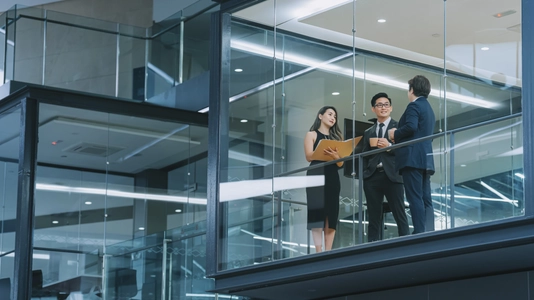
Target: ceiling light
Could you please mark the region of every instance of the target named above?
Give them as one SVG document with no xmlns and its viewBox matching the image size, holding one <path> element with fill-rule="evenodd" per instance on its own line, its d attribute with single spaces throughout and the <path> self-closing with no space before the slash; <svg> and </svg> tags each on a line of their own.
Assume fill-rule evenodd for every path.
<svg viewBox="0 0 534 300">
<path fill-rule="evenodd" d="M 384 19 L 378 19 L 377 22 L 380 23 L 384 23 L 387 21 Z"/>
<path fill-rule="evenodd" d="M 243 72 L 243 69 L 238 68 L 234 70 L 234 71 L 238 73 Z"/>
<path fill-rule="evenodd" d="M 183 196 L 178 196 L 154 194 L 142 193 L 128 192 L 116 190 L 108 189 L 91 188 L 79 187 L 73 187 L 49 184 L 36 183 L 36 190 L 44 190 L 62 192 L 75 193 L 99 195 L 104 195 L 114 197 L 137 199 L 155 200 L 175 202 L 181 202 L 191 204 L 201 204 L 206 205 L 207 199 L 189 197 Z M 107 213 L 104 217 L 108 217 Z"/>
<path fill-rule="evenodd" d="M 501 193 L 496 190 L 484 182 L 482 181 L 480 181 L 480 184 L 498 196 L 502 199 L 503 199 L 504 202 L 508 202 L 513 204 L 513 205 L 517 207 L 519 205 L 515 202 L 514 202 L 505 196 Z"/>
<path fill-rule="evenodd" d="M 52 222 L 53 224 L 57 224 L 60 222 L 56 220 L 53 220 Z"/>
<path fill-rule="evenodd" d="M 180 213 L 183 211 L 180 209 L 176 209 L 175 211 L 176 213 Z"/>
<path fill-rule="evenodd" d="M 93 203 L 90 201 L 86 201 L 85 203 L 86 205 L 90 205 Z"/>
<path fill-rule="evenodd" d="M 466 165 L 465 164 L 461 164 L 460 167 L 466 167 Z"/>
<path fill-rule="evenodd" d="M 247 123 L 249 121 L 245 119 L 243 119 L 239 122 L 243 123 Z"/>
<path fill-rule="evenodd" d="M 330 60 L 325 61 L 314 59 L 294 53 L 284 53 L 282 57 L 278 52 L 274 55 L 278 59 L 310 67 L 304 70 L 310 71 L 316 69 L 334 73 L 365 80 L 372 82 L 405 90 L 407 90 L 408 86 L 407 82 L 403 82 L 391 79 L 384 76 L 352 70 L 351 68 L 344 68 L 332 63 L 353 55 L 352 51 Z M 256 54 L 268 57 L 272 57 L 274 52 L 270 48 L 245 41 L 239 40 L 231 40 L 231 47 L 237 50 Z M 500 105 L 490 101 L 456 93 L 447 92 L 447 100 L 463 103 L 486 108 L 494 108 Z M 240 99 L 249 94 L 269 87 L 280 82 L 282 79 L 276 79 L 253 89 L 254 90 L 244 92 L 229 98 L 230 102 Z M 443 97 L 441 89 L 432 89 L 430 95 L 439 99 Z M 209 107 L 198 111 L 204 112 L 209 110 Z M 283 79 L 288 80 L 287 75 Z"/>
<path fill-rule="evenodd" d="M 482 51 L 486 51 L 489 50 L 489 47 L 482 47 L 481 49 Z"/>
<path fill-rule="evenodd" d="M 144 227 L 140 227 L 138 228 L 140 231 L 144 231 L 146 229 Z"/>
<path fill-rule="evenodd" d="M 524 176 L 524 174 L 520 173 L 515 173 L 514 175 L 522 179 L 526 178 Z"/>
<path fill-rule="evenodd" d="M 334 92 L 333 91 L 332 95 L 336 96 L 341 94 L 338 92 Z"/>
</svg>

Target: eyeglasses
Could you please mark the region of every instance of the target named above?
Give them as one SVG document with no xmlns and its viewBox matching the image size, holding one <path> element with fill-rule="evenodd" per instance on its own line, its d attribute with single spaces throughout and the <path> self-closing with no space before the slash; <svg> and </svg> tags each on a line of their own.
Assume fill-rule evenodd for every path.
<svg viewBox="0 0 534 300">
<path fill-rule="evenodd" d="M 388 103 L 377 103 L 379 104 L 375 104 L 374 107 L 379 108 L 389 108 L 390 106 L 390 104 Z"/>
</svg>

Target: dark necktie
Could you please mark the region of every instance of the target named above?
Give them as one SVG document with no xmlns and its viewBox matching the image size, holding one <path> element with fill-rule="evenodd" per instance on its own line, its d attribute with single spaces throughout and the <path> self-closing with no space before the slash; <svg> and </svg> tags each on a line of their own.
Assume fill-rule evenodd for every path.
<svg viewBox="0 0 534 300">
<path fill-rule="evenodd" d="M 383 136 L 383 129 L 382 129 L 384 125 L 384 123 L 380 123 L 379 125 L 378 138 L 382 138 Z"/>
</svg>

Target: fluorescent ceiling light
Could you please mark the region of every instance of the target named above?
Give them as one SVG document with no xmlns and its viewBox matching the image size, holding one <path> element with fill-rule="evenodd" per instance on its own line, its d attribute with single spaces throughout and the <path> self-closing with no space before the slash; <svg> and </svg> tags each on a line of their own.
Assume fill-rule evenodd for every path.
<svg viewBox="0 0 534 300">
<path fill-rule="evenodd" d="M 34 253 L 33 255 L 33 259 L 37 259 L 48 260 L 50 259 L 50 255 L 48 254 L 44 254 Z M 15 257 L 15 253 L 13 252 L 10 253 L 5 255 L 4 257 Z M 0 253 L 2 254 L 6 253 L 4 252 Z"/>
<path fill-rule="evenodd" d="M 384 19 L 378 19 L 377 22 L 380 23 L 384 23 L 387 21 Z"/>
<path fill-rule="evenodd" d="M 158 75 L 166 81 L 173 86 L 174 86 L 176 81 L 170 76 L 159 68 L 152 64 L 153 63 L 148 62 L 147 67 L 148 65 L 148 69 L 152 70 L 154 73 Z"/>
<path fill-rule="evenodd" d="M 243 119 L 239 122 L 243 123 L 247 123 L 249 121 L 247 119 Z"/>
<path fill-rule="evenodd" d="M 167 137 L 168 133 L 163 133 L 141 129 L 122 126 L 109 124 L 105 123 L 94 122 L 83 120 L 74 119 L 62 117 L 57 117 L 50 122 L 52 122 L 64 125 L 71 126 L 75 126 L 106 131 L 110 132 L 127 134 L 145 137 L 154 138 L 160 138 L 165 137 L 166 140 L 189 143 L 192 144 L 200 144 L 200 142 L 192 140 L 186 137 L 178 136 L 168 136 Z M 177 129 L 182 129 L 183 125 L 182 127 Z"/>
<path fill-rule="evenodd" d="M 273 56 L 277 59 L 305 66 L 313 66 L 313 68 L 337 74 L 341 74 L 350 77 L 354 76 L 356 78 L 405 90 L 408 90 L 408 83 L 393 80 L 383 76 L 358 71 L 331 64 L 294 53 L 278 51 L 274 52 L 272 48 L 267 47 L 241 40 L 231 40 L 231 47 L 238 50 L 272 58 Z M 499 104 L 484 100 L 456 93 L 446 92 L 447 98 L 449 100 L 486 108 L 493 108 L 499 106 Z M 443 91 L 436 89 L 432 89 L 430 95 L 438 98 L 442 97 Z M 349 56 L 352 56 L 352 53 L 348 52 Z"/>
<path fill-rule="evenodd" d="M 508 198 L 501 193 L 496 190 L 484 182 L 482 181 L 480 181 L 480 184 L 501 198 L 503 201 L 504 202 L 512 203 L 513 205 L 517 207 L 518 206 L 517 201 L 513 201 Z"/>
<path fill-rule="evenodd" d="M 238 72 L 243 72 L 243 69 L 238 68 L 233 71 L 240 73 Z"/>
<path fill-rule="evenodd" d="M 524 176 L 524 174 L 520 173 L 515 173 L 514 175 L 522 179 L 526 178 Z"/>
<path fill-rule="evenodd" d="M 504 202 L 513 204 L 515 206 L 519 206 L 516 204 L 520 201 L 516 200 L 504 200 L 501 198 L 478 197 L 474 196 L 460 195 L 456 195 L 454 196 L 455 198 L 466 199 L 474 200 L 489 201 Z M 431 194 L 433 196 L 438 197 L 442 197 L 445 195 L 437 194 Z M 450 195 L 448 194 L 447 193 L 446 197 L 450 198 Z"/>
<path fill-rule="evenodd" d="M 136 199 L 154 200 L 185 203 L 206 205 L 207 201 L 206 199 L 189 197 L 165 195 L 142 193 L 126 192 L 117 190 L 107 189 L 94 188 L 74 187 L 40 183 L 36 183 L 36 189 L 38 190 L 62 192 L 75 193 L 99 195 Z"/>
<path fill-rule="evenodd" d="M 338 92 L 334 92 L 333 91 L 332 95 L 336 96 L 341 94 Z"/>
<path fill-rule="evenodd" d="M 273 192 L 284 190 L 304 188 L 324 185 L 324 175 L 318 175 L 316 176 L 299 176 L 277 177 L 273 179 L 247 180 L 232 182 L 225 182 L 220 184 L 220 201 L 223 202 L 227 201 L 245 199 L 258 196 L 269 195 Z M 99 195 L 132 199 L 139 199 L 174 202 L 203 205 L 207 205 L 207 199 L 181 196 L 130 192 L 108 189 L 78 187 L 66 186 L 51 184 L 36 183 L 36 190 L 86 194 Z"/>
<path fill-rule="evenodd" d="M 267 160 L 260 157 L 251 155 L 249 154 L 243 153 L 233 150 L 229 150 L 229 158 L 249 163 L 256 165 L 265 166 L 273 164 L 270 160 Z"/>
<path fill-rule="evenodd" d="M 481 49 L 482 51 L 486 51 L 490 49 L 489 47 L 482 47 Z"/>
<path fill-rule="evenodd" d="M 228 299 L 232 299 L 233 296 L 224 295 L 218 294 L 217 295 L 213 294 L 209 294 L 191 293 L 186 293 L 185 296 L 188 297 L 195 298 L 199 298 L 203 299 L 207 297 L 212 298 L 216 298 L 214 297 Z"/>
</svg>

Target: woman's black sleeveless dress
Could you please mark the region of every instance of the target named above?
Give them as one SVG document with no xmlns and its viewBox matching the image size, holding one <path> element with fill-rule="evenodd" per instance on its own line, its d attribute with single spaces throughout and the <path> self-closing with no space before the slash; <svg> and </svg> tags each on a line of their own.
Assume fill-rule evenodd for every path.
<svg viewBox="0 0 534 300">
<path fill-rule="evenodd" d="M 326 217 L 328 220 L 329 228 L 333 229 L 337 228 L 339 209 L 340 181 L 338 172 L 340 168 L 335 164 L 325 166 L 306 171 L 308 176 L 315 175 L 325 175 L 325 182 L 324 186 L 306 188 L 307 198 L 307 222 L 307 229 L 318 228 L 324 228 Z M 329 137 L 316 130 L 317 138 L 314 144 L 314 151 L 320 140 L 325 139 Z M 313 160 L 310 164 L 310 166 L 325 162 Z"/>
</svg>

